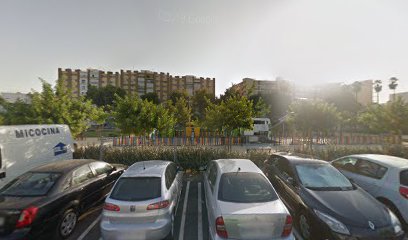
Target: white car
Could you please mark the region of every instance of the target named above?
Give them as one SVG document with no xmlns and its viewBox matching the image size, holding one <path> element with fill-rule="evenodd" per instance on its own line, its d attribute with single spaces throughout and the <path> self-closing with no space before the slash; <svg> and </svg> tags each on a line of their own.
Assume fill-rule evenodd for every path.
<svg viewBox="0 0 408 240">
<path fill-rule="evenodd" d="M 111 240 L 150 240 L 173 239 L 175 215 L 175 212 L 182 189 L 182 180 L 183 172 L 181 172 L 175 163 L 165 161 L 153 160 L 135 163 L 127 169 L 117 181 L 111 192 L 105 201 L 104 209 L 102 213 L 102 218 L 100 223 L 102 239 Z"/>
<path fill-rule="evenodd" d="M 368 154 L 346 156 L 332 161 L 332 165 L 337 168 L 347 177 L 380 201 L 393 211 L 403 222 L 408 223 L 408 160 L 406 159 L 386 155 Z"/>
<path fill-rule="evenodd" d="M 278 196 L 272 185 L 264 174 L 252 161 L 243 159 L 223 159 L 211 161 L 208 165 L 206 173 L 204 175 L 204 181 L 207 209 L 209 224 L 209 238 L 213 240 L 227 239 L 242 240 L 246 239 L 269 240 L 293 240 L 292 227 L 292 218 L 285 206 Z"/>
</svg>

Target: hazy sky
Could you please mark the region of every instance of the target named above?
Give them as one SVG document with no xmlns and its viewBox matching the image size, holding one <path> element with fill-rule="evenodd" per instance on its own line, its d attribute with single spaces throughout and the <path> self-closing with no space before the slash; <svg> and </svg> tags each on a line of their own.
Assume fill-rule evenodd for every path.
<svg viewBox="0 0 408 240">
<path fill-rule="evenodd" d="M 350 82 L 369 79 L 382 79 L 385 83 L 382 100 L 388 100 L 388 78 L 394 76 L 400 79 L 399 91 L 408 91 L 408 0 L 304 0 L 190 1 L 145 1 L 69 0 L 64 1 L 52 0 L 0 0 L 0 91 L 27 91 L 40 89 L 39 76 L 53 83 L 57 76 L 57 68 L 94 68 L 117 71 L 121 69 L 163 71 L 175 75 L 191 75 L 216 78 L 216 94 L 221 93 L 228 87 L 246 77 L 261 79 L 274 79 L 278 76 L 301 84 L 329 82 Z"/>
</svg>

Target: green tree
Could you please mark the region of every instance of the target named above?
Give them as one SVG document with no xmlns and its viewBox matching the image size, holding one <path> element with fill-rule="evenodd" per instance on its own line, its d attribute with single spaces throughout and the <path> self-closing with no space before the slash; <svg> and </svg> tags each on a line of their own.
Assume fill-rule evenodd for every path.
<svg viewBox="0 0 408 240">
<path fill-rule="evenodd" d="M 332 131 L 336 129 L 340 122 L 340 115 L 336 107 L 332 104 L 322 101 L 300 101 L 293 103 L 290 107 L 292 113 L 288 119 L 289 123 L 293 124 L 295 130 L 301 133 L 304 138 L 308 139 L 308 142 L 311 143 L 312 136 L 313 132 L 317 133 L 321 136 L 327 136 L 331 130 Z"/>
<path fill-rule="evenodd" d="M 158 97 L 157 93 L 153 92 L 149 93 L 147 93 L 141 96 L 142 101 L 143 100 L 146 100 L 152 102 L 157 105 L 158 104 L 160 103 L 159 97 Z"/>
<path fill-rule="evenodd" d="M 270 112 L 270 107 L 266 103 L 263 98 L 260 94 L 256 94 L 258 95 L 251 95 L 249 98 L 249 100 L 253 102 L 253 110 L 256 117 L 268 117 L 268 115 Z"/>
<path fill-rule="evenodd" d="M 224 100 L 222 100 L 220 104 L 210 103 L 206 110 L 206 116 L 204 124 L 207 128 L 214 130 L 222 131 L 229 137 L 233 136 L 231 132 L 243 129 L 253 129 L 253 119 L 255 116 L 253 109 L 253 102 L 249 100 L 245 97 L 237 96 L 232 96 Z"/>
<path fill-rule="evenodd" d="M 89 84 L 87 93 L 86 98 L 92 101 L 92 103 L 100 107 L 103 106 L 103 107 L 112 106 L 115 99 L 115 95 L 118 95 L 119 97 L 123 97 L 126 95 L 126 91 L 121 88 L 116 87 L 111 85 L 107 85 L 106 87 L 102 87 L 98 88 L 94 86 L 90 85 Z"/>
<path fill-rule="evenodd" d="M 374 89 L 377 95 L 377 104 L 379 104 L 379 94 L 382 90 L 382 81 L 380 80 L 375 80 L 374 83 Z"/>
<path fill-rule="evenodd" d="M 362 83 L 358 81 L 355 81 L 352 85 L 351 83 L 351 87 L 355 95 L 355 100 L 357 103 L 358 99 L 358 93 L 361 91 L 362 87 Z"/>
<path fill-rule="evenodd" d="M 192 113 L 191 109 L 188 104 L 187 100 L 183 97 L 178 97 L 180 98 L 177 98 L 173 108 L 171 108 L 172 112 L 173 112 L 176 119 L 176 127 L 178 128 L 182 128 L 186 127 L 187 123 L 191 122 Z"/>
<path fill-rule="evenodd" d="M 177 120 L 173 112 L 168 108 L 164 105 L 162 104 L 156 106 L 156 113 L 157 123 L 156 128 L 159 132 L 161 136 L 169 137 L 174 135 L 174 129 Z"/>
<path fill-rule="evenodd" d="M 184 98 L 187 102 L 189 99 L 189 97 L 186 91 L 175 91 L 170 94 L 169 99 L 172 101 L 173 105 L 176 103 L 179 98 Z"/>
<path fill-rule="evenodd" d="M 193 118 L 198 121 L 201 122 L 204 120 L 205 116 L 205 110 L 209 104 L 210 103 L 215 101 L 215 99 L 213 95 L 209 93 L 208 94 L 206 90 L 200 90 L 195 92 L 194 96 L 192 98 L 192 104 Z"/>
<path fill-rule="evenodd" d="M 117 96 L 115 102 L 115 106 L 114 110 L 113 115 L 115 119 L 116 126 L 125 134 L 146 135 L 150 134 L 154 129 L 156 125 L 156 113 L 155 104 L 146 100 L 142 100 L 136 96 L 127 96 L 123 97 Z"/>
<path fill-rule="evenodd" d="M 12 125 L 33 124 L 37 124 L 39 123 L 37 119 L 37 114 L 34 110 L 31 105 L 24 102 L 19 99 L 14 103 L 10 103 L 4 102 L 2 105 L 4 109 L 2 115 L 3 120 L 3 124 L 8 125 Z"/>
<path fill-rule="evenodd" d="M 89 122 L 93 121 L 100 124 L 104 122 L 107 116 L 102 109 L 94 106 L 90 100 L 86 100 L 82 97 L 78 98 L 73 97 L 71 91 L 63 86 L 62 81 L 58 81 L 54 90 L 49 83 L 42 81 L 42 92 L 34 92 L 32 96 L 32 109 L 34 110 L 35 116 L 32 123 L 43 124 L 67 124 L 70 128 L 72 135 L 76 137 L 86 130 L 89 126 Z"/>
<path fill-rule="evenodd" d="M 391 77 L 389 81 L 390 82 L 388 86 L 389 86 L 389 89 L 393 91 L 393 99 L 395 102 L 395 92 L 398 85 L 398 79 L 395 77 Z"/>
</svg>

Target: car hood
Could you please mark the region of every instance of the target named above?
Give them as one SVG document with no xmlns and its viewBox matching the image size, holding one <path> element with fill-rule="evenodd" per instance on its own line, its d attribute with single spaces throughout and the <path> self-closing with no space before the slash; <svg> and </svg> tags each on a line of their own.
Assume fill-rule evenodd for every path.
<svg viewBox="0 0 408 240">
<path fill-rule="evenodd" d="M 24 209 L 30 206 L 35 205 L 42 199 L 44 198 L 42 197 L 21 197 L 1 196 L 0 194 L 0 210 L 13 209 L 19 210 Z"/>
<path fill-rule="evenodd" d="M 307 189 L 304 190 L 312 197 L 312 201 L 319 203 L 317 209 L 318 210 L 330 215 L 345 224 L 358 227 L 368 227 L 368 221 L 370 221 L 377 227 L 390 226 L 390 217 L 388 212 L 384 206 L 368 194 L 361 189 L 357 188 L 358 189 L 347 191 L 318 191 Z"/>
</svg>

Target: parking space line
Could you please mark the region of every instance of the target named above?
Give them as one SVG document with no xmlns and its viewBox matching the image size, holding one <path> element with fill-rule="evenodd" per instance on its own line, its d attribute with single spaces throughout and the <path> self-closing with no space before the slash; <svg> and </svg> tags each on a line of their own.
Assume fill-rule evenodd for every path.
<svg viewBox="0 0 408 240">
<path fill-rule="evenodd" d="M 203 239 L 202 220 L 202 207 L 201 190 L 201 182 L 199 182 L 198 185 L 198 238 L 196 239 L 201 240 Z"/>
<path fill-rule="evenodd" d="M 187 182 L 187 187 L 184 199 L 183 209 L 181 222 L 179 234 L 179 240 L 183 240 L 184 238 L 185 219 L 186 217 L 187 205 L 188 197 L 189 193 L 190 181 Z"/>
<path fill-rule="evenodd" d="M 85 238 L 88 234 L 93 228 L 100 220 L 101 219 L 101 215 L 99 215 L 91 225 L 89 225 L 87 229 L 79 236 L 77 240 L 81 240 L 85 239 Z"/>
</svg>

